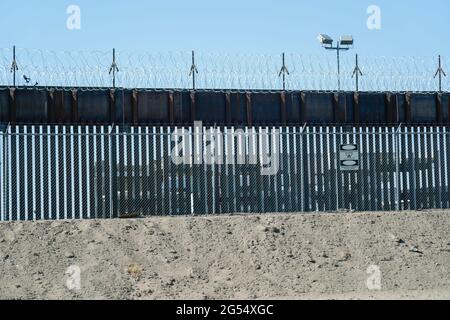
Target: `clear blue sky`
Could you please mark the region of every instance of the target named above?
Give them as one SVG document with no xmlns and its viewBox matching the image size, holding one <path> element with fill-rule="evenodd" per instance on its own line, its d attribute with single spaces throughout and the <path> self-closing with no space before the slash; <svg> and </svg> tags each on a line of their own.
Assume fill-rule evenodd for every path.
<svg viewBox="0 0 450 320">
<path fill-rule="evenodd" d="M 335 36 L 342 34 L 353 34 L 357 42 L 355 48 L 360 54 L 387 55 L 450 55 L 450 2 L 446 0 L 430 0 L 426 1 L 406 0 L 266 0 L 253 1 L 237 0 L 218 1 L 214 0 L 159 0 L 130 0 L 126 1 L 108 0 L 48 0 L 38 1 L 0 0 L 1 17 L 0 22 L 0 47 L 9 47 L 15 44 L 21 47 L 43 49 L 107 49 L 113 47 L 129 50 L 153 50 L 157 51 L 194 49 L 204 51 L 223 52 L 260 52 L 271 53 L 284 51 L 313 54 L 322 50 L 316 40 L 317 34 L 323 32 Z M 82 30 L 70 31 L 66 28 L 66 7 L 71 4 L 79 5 L 82 11 Z M 382 30 L 369 30 L 366 25 L 367 17 L 366 8 L 373 4 L 381 7 Z"/>
</svg>

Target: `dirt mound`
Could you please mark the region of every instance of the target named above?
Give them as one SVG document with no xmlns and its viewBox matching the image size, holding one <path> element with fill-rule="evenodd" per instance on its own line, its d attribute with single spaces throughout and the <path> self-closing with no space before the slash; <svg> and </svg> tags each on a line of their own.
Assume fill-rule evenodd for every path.
<svg viewBox="0 0 450 320">
<path fill-rule="evenodd" d="M 291 299 L 426 298 L 450 298 L 450 212 L 433 212 L 313 214 L 276 214 L 257 216 L 188 217 L 93 221 L 4 223 L 0 224 L 0 298 L 13 299 L 19 298 L 70 299 L 169 299 L 176 298 L 199 299 L 230 299 L 287 298 Z M 381 277 L 381 290 L 370 291 L 367 286 L 368 266 L 378 266 Z M 79 270 L 80 282 L 74 280 Z"/>
</svg>

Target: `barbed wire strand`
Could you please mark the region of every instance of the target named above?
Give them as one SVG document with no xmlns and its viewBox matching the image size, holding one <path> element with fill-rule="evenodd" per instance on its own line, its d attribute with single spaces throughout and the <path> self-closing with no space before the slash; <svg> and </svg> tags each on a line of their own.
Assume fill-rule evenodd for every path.
<svg viewBox="0 0 450 320">
<path fill-rule="evenodd" d="M 112 76 L 108 73 L 112 59 L 112 51 L 56 51 L 21 48 L 17 48 L 16 52 L 18 68 L 18 86 L 37 85 L 41 87 L 106 88 L 112 87 Z M 282 63 L 281 54 L 236 54 L 196 52 L 196 63 L 199 73 L 196 77 L 196 88 L 222 92 L 227 90 L 246 91 L 281 91 L 283 84 L 278 74 Z M 142 88 L 183 90 L 192 88 L 191 80 L 188 75 L 192 52 L 141 52 L 116 50 L 117 64 L 120 70 L 116 75 L 116 87 L 133 89 Z M 437 57 L 397 57 L 363 56 L 359 55 L 359 64 L 364 76 L 359 78 L 359 91 L 382 92 L 438 92 L 438 80 L 434 78 L 438 65 Z M 306 90 L 310 91 L 331 92 L 337 90 L 337 69 L 334 55 L 306 55 L 294 53 L 286 53 L 286 65 L 290 73 L 286 77 L 286 91 Z M 352 75 L 355 66 L 354 55 L 348 54 L 341 57 L 341 91 L 355 91 L 355 82 Z M 12 85 L 12 77 L 10 68 L 12 60 L 12 49 L 3 47 L 0 51 L 0 85 L 7 86 Z M 450 91 L 450 79 L 445 76 L 442 80 L 442 89 L 446 92 Z M 442 58 L 442 65 L 444 69 L 450 62 L 449 58 Z M 29 84 L 24 80 L 24 76 L 30 79 Z"/>
</svg>

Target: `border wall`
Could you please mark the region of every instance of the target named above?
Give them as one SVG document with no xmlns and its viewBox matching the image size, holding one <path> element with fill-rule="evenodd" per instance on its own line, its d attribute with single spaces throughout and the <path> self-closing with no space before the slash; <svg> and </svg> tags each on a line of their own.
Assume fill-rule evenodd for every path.
<svg viewBox="0 0 450 320">
<path fill-rule="evenodd" d="M 450 208 L 450 159 L 448 152 L 450 145 L 450 127 L 352 127 L 300 127 L 264 128 L 247 127 L 240 129 L 218 127 L 213 129 L 215 138 L 211 140 L 210 129 L 190 127 L 131 127 L 124 133 L 119 127 L 71 126 L 10 126 L 7 133 L 0 133 L 0 221 L 112 218 L 127 216 L 204 215 L 209 214 L 296 212 L 338 212 L 342 210 L 371 211 L 390 211 Z M 357 145 L 358 168 L 347 171 L 342 164 L 341 145 Z M 175 161 L 174 154 L 184 158 L 183 164 Z M 275 169 L 264 175 L 262 169 L 268 167 Z M 215 154 L 214 158 L 206 157 L 211 151 Z"/>
<path fill-rule="evenodd" d="M 301 91 L 235 91 L 191 90 L 123 89 L 83 89 L 23 87 L 14 88 L 0 87 L 0 123 L 14 125 L 18 124 L 35 125 L 117 125 L 121 126 L 154 125 L 172 126 L 181 125 L 192 125 L 194 121 L 201 121 L 206 125 L 258 126 L 271 125 L 291 126 L 296 125 L 348 125 L 352 126 L 367 125 L 450 125 L 450 93 L 336 92 Z"/>
</svg>

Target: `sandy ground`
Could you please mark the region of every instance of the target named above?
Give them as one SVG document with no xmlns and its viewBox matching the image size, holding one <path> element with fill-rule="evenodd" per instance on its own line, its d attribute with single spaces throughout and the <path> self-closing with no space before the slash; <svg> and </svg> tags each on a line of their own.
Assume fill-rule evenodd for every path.
<svg viewBox="0 0 450 320">
<path fill-rule="evenodd" d="M 450 299 L 450 212 L 425 212 L 313 214 L 279 214 L 243 216 L 154 218 L 145 219 L 61 222 L 0 223 L 0 299 L 237 299 Z M 381 290 L 370 291 L 367 287 L 369 265 L 378 265 L 381 273 Z M 79 266 L 81 290 L 67 288 L 70 270 L 77 270 L 70 266 Z"/>
</svg>

